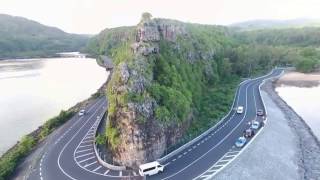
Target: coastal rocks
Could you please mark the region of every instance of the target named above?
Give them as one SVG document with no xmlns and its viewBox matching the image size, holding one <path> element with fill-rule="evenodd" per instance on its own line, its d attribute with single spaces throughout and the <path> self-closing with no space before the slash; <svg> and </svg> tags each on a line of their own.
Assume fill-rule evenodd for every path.
<svg viewBox="0 0 320 180">
<path fill-rule="evenodd" d="M 299 156 L 300 160 L 300 166 L 301 178 L 306 179 L 319 180 L 320 174 L 320 143 L 311 130 L 301 117 L 297 114 L 296 114 L 294 110 L 282 100 L 280 96 L 276 93 L 274 89 L 274 85 L 272 82 L 268 82 L 263 88 L 271 97 L 286 115 L 286 119 L 287 119 L 289 124 L 298 137 L 298 142 L 300 150 Z"/>
</svg>

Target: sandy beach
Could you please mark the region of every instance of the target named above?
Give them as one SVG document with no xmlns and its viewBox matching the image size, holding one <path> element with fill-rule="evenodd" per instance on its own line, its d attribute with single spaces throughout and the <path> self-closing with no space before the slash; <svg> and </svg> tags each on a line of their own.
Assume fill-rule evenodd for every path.
<svg viewBox="0 0 320 180">
<path fill-rule="evenodd" d="M 280 77 L 276 84 L 278 86 L 284 85 L 300 87 L 312 87 L 320 85 L 320 72 L 307 74 L 302 73 L 298 72 L 295 72 L 291 71 L 293 72 L 289 72 L 285 73 L 281 78 Z"/>
</svg>

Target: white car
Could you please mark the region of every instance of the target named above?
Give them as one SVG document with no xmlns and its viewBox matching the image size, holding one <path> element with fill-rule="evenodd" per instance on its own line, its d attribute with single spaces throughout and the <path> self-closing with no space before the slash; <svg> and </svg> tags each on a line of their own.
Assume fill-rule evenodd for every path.
<svg viewBox="0 0 320 180">
<path fill-rule="evenodd" d="M 236 111 L 238 114 L 242 114 L 244 110 L 244 107 L 242 106 L 238 106 Z"/>
<path fill-rule="evenodd" d="M 153 161 L 155 162 L 152 162 L 140 165 L 139 168 L 139 174 L 142 176 L 149 176 L 157 174 L 164 171 L 164 166 L 159 163 L 158 161 Z"/>
<path fill-rule="evenodd" d="M 85 115 L 85 110 L 83 109 L 79 111 L 78 115 L 81 116 Z"/>
<path fill-rule="evenodd" d="M 260 128 L 260 122 L 254 120 L 251 125 L 251 129 L 256 130 Z"/>
<path fill-rule="evenodd" d="M 246 144 L 247 140 L 246 138 L 242 136 L 243 137 L 239 137 L 235 143 L 235 146 L 239 148 L 241 148 Z"/>
</svg>

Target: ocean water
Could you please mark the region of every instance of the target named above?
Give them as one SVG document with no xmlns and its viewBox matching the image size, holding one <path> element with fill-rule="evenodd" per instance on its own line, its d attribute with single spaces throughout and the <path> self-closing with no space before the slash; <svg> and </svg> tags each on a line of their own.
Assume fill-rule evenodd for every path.
<svg viewBox="0 0 320 180">
<path fill-rule="evenodd" d="M 22 136 L 31 132 L 41 125 L 48 119 L 58 114 L 63 109 L 67 109 L 80 101 L 84 100 L 89 97 L 107 80 L 108 72 L 103 68 L 97 65 L 95 59 L 85 58 L 50 58 L 48 59 L 7 60 L 0 61 L 0 155 L 18 141 Z"/>
<path fill-rule="evenodd" d="M 282 99 L 284 100 L 304 119 L 318 139 L 320 139 L 320 86 L 307 88 L 303 87 L 286 86 L 282 85 L 284 86 L 277 87 L 276 90 Z"/>
</svg>

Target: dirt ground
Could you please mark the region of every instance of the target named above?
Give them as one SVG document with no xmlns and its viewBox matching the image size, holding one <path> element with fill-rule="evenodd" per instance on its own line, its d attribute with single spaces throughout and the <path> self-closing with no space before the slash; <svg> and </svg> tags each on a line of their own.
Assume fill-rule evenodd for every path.
<svg viewBox="0 0 320 180">
<path fill-rule="evenodd" d="M 295 72 L 291 71 L 293 72 L 288 72 L 283 75 L 277 82 L 277 86 L 286 85 L 301 87 L 309 87 L 318 86 L 320 83 L 320 72 L 314 73 L 305 74 L 303 73 Z"/>
</svg>

